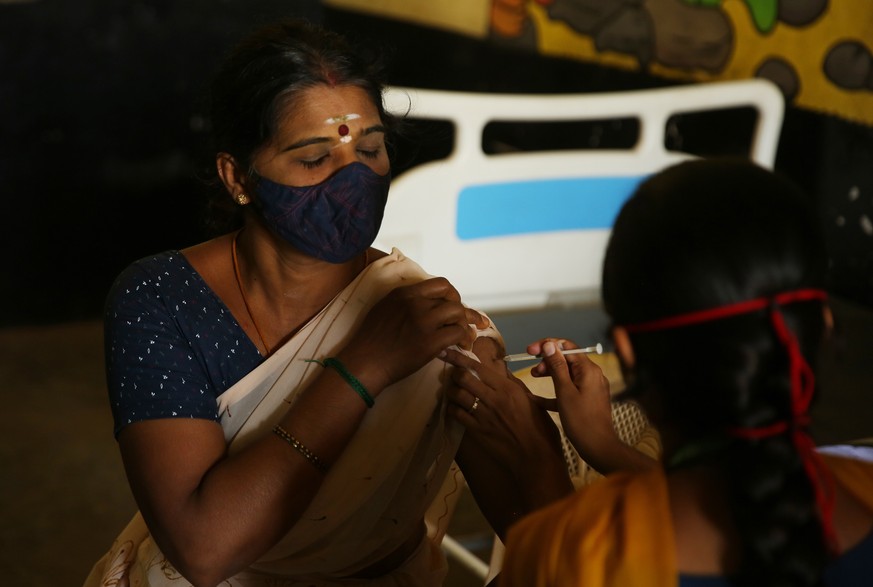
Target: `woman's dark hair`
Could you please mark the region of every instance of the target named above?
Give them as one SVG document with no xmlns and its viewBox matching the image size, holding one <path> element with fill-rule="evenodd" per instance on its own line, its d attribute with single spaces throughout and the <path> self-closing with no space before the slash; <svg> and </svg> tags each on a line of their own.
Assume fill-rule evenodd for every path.
<svg viewBox="0 0 873 587">
<path fill-rule="evenodd" d="M 214 153 L 224 152 L 230 154 L 242 168 L 251 170 L 252 158 L 275 134 L 280 117 L 299 97 L 302 91 L 321 84 L 332 86 L 357 86 L 370 96 L 390 134 L 398 121 L 384 109 L 382 95 L 383 85 L 382 68 L 378 56 L 367 48 L 355 46 L 345 37 L 303 20 L 291 19 L 256 30 L 232 49 L 220 67 L 212 82 L 210 97 L 210 119 Z M 215 218 L 210 219 L 214 228 L 219 230 L 241 225 L 239 210 L 221 190 L 213 202 Z M 221 219 L 229 213 L 232 217 Z"/>
<path fill-rule="evenodd" d="M 663 425 L 689 444 L 709 445 L 718 434 L 726 447 L 703 461 L 722 467 L 743 549 L 738 585 L 816 585 L 828 559 L 812 486 L 788 433 L 755 440 L 730 439 L 727 429 L 758 427 L 791 419 L 789 356 L 772 327 L 767 309 L 686 327 L 631 334 L 635 358 L 631 389 L 633 394 L 647 393 L 656 399 Z M 714 159 L 685 162 L 673 166 L 645 181 L 622 209 L 614 226 L 604 261 L 602 291 L 605 308 L 615 324 L 627 325 L 758 298 L 801 288 L 825 288 L 826 254 L 819 225 L 810 200 L 791 182 L 746 160 Z M 813 364 L 824 329 L 821 302 L 783 304 L 779 309 L 808 363 Z"/>
</svg>

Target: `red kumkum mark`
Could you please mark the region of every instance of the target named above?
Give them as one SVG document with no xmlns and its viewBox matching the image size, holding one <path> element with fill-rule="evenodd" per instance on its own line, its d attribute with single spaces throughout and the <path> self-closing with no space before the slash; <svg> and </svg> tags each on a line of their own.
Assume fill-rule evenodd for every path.
<svg viewBox="0 0 873 587">
<path fill-rule="evenodd" d="M 345 136 L 349 134 L 349 127 L 345 124 L 341 124 L 338 128 L 338 132 L 340 136 Z"/>
</svg>

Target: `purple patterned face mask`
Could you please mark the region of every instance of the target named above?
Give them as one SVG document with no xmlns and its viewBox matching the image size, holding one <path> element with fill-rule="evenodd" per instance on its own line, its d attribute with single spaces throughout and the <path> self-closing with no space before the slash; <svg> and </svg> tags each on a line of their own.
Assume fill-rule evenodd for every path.
<svg viewBox="0 0 873 587">
<path fill-rule="evenodd" d="M 379 175 L 364 163 L 354 162 L 344 167 L 321 183 L 303 187 L 286 186 L 260 177 L 257 189 L 259 208 L 266 225 L 297 249 L 311 256 L 333 263 L 344 263 L 366 250 L 374 241 L 381 225 L 390 184 L 390 174 Z"/>
</svg>

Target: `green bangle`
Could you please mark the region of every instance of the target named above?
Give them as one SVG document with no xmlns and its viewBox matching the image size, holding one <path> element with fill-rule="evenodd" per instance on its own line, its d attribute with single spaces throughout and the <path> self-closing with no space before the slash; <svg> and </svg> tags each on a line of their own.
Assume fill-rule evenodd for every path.
<svg viewBox="0 0 873 587">
<path fill-rule="evenodd" d="M 309 362 L 315 362 L 326 368 L 331 367 L 361 396 L 368 408 L 372 408 L 374 404 L 374 400 L 360 381 L 346 369 L 344 365 L 336 358 L 329 357 L 321 361 L 313 359 Z"/>
</svg>

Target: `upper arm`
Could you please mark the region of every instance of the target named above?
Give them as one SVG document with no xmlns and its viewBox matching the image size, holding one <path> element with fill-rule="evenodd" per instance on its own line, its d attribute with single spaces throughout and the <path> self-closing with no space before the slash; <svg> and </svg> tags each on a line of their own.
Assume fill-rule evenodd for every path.
<svg viewBox="0 0 873 587">
<path fill-rule="evenodd" d="M 507 529 L 525 510 L 522 496 L 518 489 L 518 485 L 511 471 L 494 459 L 479 445 L 464 436 L 456 456 L 456 461 L 462 470 L 464 477 L 479 508 L 494 531 L 504 541 Z"/>
<path fill-rule="evenodd" d="M 218 424 L 209 420 L 168 418 L 142 421 L 128 425 L 119 433 L 118 440 L 122 458 L 132 492 L 143 515 L 153 533 L 160 539 L 162 534 L 173 527 L 175 520 L 182 520 L 181 511 L 195 496 L 207 472 L 226 455 L 226 446 L 222 430 Z"/>
<path fill-rule="evenodd" d="M 107 300 L 105 322 L 107 384 L 116 422 L 117 438 L 130 487 L 157 546 L 188 580 L 213 584 L 252 564 L 294 525 L 315 494 L 323 478 L 299 453 L 275 436 L 267 433 L 230 455 L 218 417 L 217 396 L 240 380 L 263 360 L 254 346 L 248 341 L 226 308 L 180 256 L 164 255 L 133 265 L 117 280 Z M 351 425 L 329 432 L 331 441 L 342 433 L 351 434 Z"/>
</svg>

